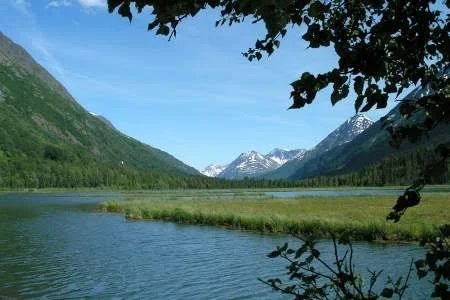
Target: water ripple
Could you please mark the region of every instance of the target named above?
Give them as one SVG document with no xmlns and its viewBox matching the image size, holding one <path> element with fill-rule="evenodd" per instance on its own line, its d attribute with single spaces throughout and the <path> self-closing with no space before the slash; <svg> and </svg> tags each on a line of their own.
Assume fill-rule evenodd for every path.
<svg viewBox="0 0 450 300">
<path fill-rule="evenodd" d="M 122 216 L 72 209 L 63 209 L 65 204 L 94 203 L 96 198 L 71 196 L 65 197 L 38 195 L 19 195 L 15 206 L 0 197 L 0 209 L 3 215 L 8 213 L 8 218 L 0 218 L 0 295 L 24 298 L 65 299 L 89 297 L 115 299 L 285 299 L 257 281 L 257 277 L 266 278 L 284 276 L 285 264 L 280 260 L 268 259 L 265 255 L 287 239 L 294 243 L 294 239 L 281 236 L 266 236 L 244 232 L 225 230 L 203 226 L 187 226 L 170 223 L 126 221 Z M 386 273 L 399 273 L 407 270 L 396 270 L 396 265 L 407 267 L 410 257 L 423 255 L 423 249 L 414 246 L 390 245 L 370 245 L 362 243 L 355 245 L 356 261 L 367 266 L 368 262 L 379 269 L 384 268 Z M 329 250 L 330 243 L 325 241 L 320 244 Z M 324 251 L 322 256 L 331 258 L 332 253 Z M 419 285 L 412 292 L 422 292 Z M 59 201 L 60 206 L 55 208 L 54 201 Z"/>
</svg>

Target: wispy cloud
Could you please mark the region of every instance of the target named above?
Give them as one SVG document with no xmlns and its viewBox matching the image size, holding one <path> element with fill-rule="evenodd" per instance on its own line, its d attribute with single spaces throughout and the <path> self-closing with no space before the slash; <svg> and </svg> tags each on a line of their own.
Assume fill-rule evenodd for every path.
<svg viewBox="0 0 450 300">
<path fill-rule="evenodd" d="M 67 7 L 72 5 L 72 2 L 68 0 L 51 0 L 47 5 L 47 7 Z"/>
<path fill-rule="evenodd" d="M 25 0 L 12 0 L 12 2 L 11 2 L 15 9 L 21 13 L 22 14 L 28 17 L 30 16 L 30 12 L 29 10 L 31 6 L 29 2 Z"/>
<path fill-rule="evenodd" d="M 44 58 L 47 64 L 50 69 L 58 74 L 61 79 L 65 79 L 65 71 L 61 64 L 55 57 L 50 49 L 49 43 L 44 35 L 40 30 L 34 16 L 31 4 L 25 0 L 14 0 L 12 3 L 14 8 L 23 16 L 25 22 L 21 24 L 27 24 L 23 26 L 24 30 L 23 34 L 26 34 L 27 38 L 30 42 L 33 48 L 39 52 Z"/>
<path fill-rule="evenodd" d="M 84 8 L 105 8 L 106 6 L 106 0 L 52 0 L 48 2 L 47 7 L 54 7 L 52 8 L 65 7 L 72 6 L 73 3 L 77 3 Z M 24 0 L 15 0 L 21 2 L 26 1 Z"/>
<path fill-rule="evenodd" d="M 84 7 L 89 8 L 102 7 L 106 7 L 106 0 L 78 0 L 79 4 L 83 6 Z"/>
</svg>

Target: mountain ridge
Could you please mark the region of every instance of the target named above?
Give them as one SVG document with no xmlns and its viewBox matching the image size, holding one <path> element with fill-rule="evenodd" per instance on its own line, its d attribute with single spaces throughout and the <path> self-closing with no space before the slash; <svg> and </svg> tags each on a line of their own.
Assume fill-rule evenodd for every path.
<svg viewBox="0 0 450 300">
<path fill-rule="evenodd" d="M 261 178 L 268 179 L 285 179 L 289 178 L 308 161 L 314 158 L 322 155 L 340 146 L 350 142 L 367 130 L 371 128 L 374 123 L 372 120 L 363 114 L 355 114 L 355 115 L 343 122 L 323 139 L 314 147 L 306 152 L 302 159 L 295 159 L 288 162 L 279 168 L 271 172 L 264 174 Z"/>
<path fill-rule="evenodd" d="M 28 72 L 36 74 L 40 79 L 49 83 L 52 88 L 63 96 L 70 100 L 81 108 L 82 107 L 60 82 L 49 72 L 42 66 L 21 46 L 10 39 L 0 30 L 0 65 L 7 65 L 7 63 L 13 63 L 14 61 L 21 60 L 21 67 L 28 71 Z"/>
<path fill-rule="evenodd" d="M 120 132 L 108 121 L 102 117 L 94 116 L 81 106 L 55 78 L 40 65 L 19 45 L 10 40 L 4 34 L 0 34 L 0 162 L 11 168 L 15 164 L 21 165 L 32 161 L 35 167 L 36 175 L 42 177 L 41 171 L 49 164 L 55 164 L 71 166 L 75 169 L 98 166 L 99 169 L 112 168 L 118 171 L 136 175 L 140 172 L 151 172 L 162 175 L 178 176 L 201 175 L 198 171 L 163 151 L 141 142 Z"/>
<path fill-rule="evenodd" d="M 258 175 L 265 170 L 270 170 L 275 169 L 278 165 L 275 161 L 267 158 L 263 155 L 253 150 L 246 152 L 242 153 L 225 168 L 221 173 L 217 175 L 219 178 L 232 179 L 241 179 L 247 177 L 252 177 Z"/>
<path fill-rule="evenodd" d="M 241 179 L 247 177 L 256 177 L 266 172 L 277 168 L 284 164 L 290 160 L 302 157 L 306 151 L 305 149 L 286 150 L 278 148 L 275 148 L 266 154 L 262 154 L 253 150 L 241 153 L 238 157 L 228 164 L 213 164 L 209 165 L 202 170 L 202 174 L 211 177 L 217 177 L 227 179 Z"/>
<path fill-rule="evenodd" d="M 259 177 L 269 179 L 282 179 L 286 177 L 273 175 L 280 169 L 284 170 L 292 168 L 291 164 L 298 164 L 306 158 L 320 154 L 350 141 L 373 124 L 372 120 L 362 114 L 356 114 L 347 120 L 329 134 L 313 148 L 309 150 L 303 149 L 287 150 L 275 148 L 266 154 L 262 154 L 255 151 L 251 151 L 242 153 L 225 168 L 221 171 L 216 173 L 218 178 L 233 179 L 240 179 L 246 177 Z M 206 168 L 202 173 L 209 173 Z"/>
</svg>

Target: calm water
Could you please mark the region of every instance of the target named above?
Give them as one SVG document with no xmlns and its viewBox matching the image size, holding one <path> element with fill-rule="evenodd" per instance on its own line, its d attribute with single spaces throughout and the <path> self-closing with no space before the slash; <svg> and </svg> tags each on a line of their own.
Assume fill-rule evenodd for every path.
<svg viewBox="0 0 450 300">
<path fill-rule="evenodd" d="M 294 197 L 315 196 L 320 197 L 343 196 L 382 196 L 380 195 L 397 196 L 402 194 L 406 189 L 395 189 L 371 188 L 373 189 L 349 189 L 327 190 L 323 189 L 317 190 L 311 190 L 289 191 L 277 191 L 265 192 L 266 195 L 276 197 L 286 197 L 284 198 Z M 440 188 L 426 187 L 423 191 L 424 193 L 435 192 L 450 192 L 450 188 Z"/>
<path fill-rule="evenodd" d="M 287 236 L 265 236 L 252 233 L 201 226 L 186 226 L 160 222 L 128 221 L 119 215 L 99 213 L 93 210 L 97 202 L 118 195 L 110 194 L 0 194 L 0 296 L 54 299 L 84 297 L 126 299 L 277 299 L 281 296 L 257 281 L 257 277 L 266 278 L 283 275 L 285 263 L 280 260 L 266 258 L 265 254 L 287 241 L 298 243 Z M 356 261 L 362 265 L 360 269 L 384 269 L 384 274 L 405 275 L 411 257 L 421 257 L 425 251 L 420 247 L 408 245 L 377 245 L 362 243 L 355 245 Z M 424 281 L 418 282 L 414 273 L 412 287 L 407 298 L 426 299 Z M 324 248 L 323 259 L 330 257 L 330 243 L 325 241 L 320 244 Z"/>
</svg>

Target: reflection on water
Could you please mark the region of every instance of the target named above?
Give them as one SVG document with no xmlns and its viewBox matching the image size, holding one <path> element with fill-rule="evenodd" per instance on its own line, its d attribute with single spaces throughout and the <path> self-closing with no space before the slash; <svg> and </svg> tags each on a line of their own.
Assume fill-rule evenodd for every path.
<svg viewBox="0 0 450 300">
<path fill-rule="evenodd" d="M 267 278 L 282 275 L 285 271 L 283 261 L 265 258 L 267 253 L 288 240 L 292 243 L 298 243 L 294 239 L 283 236 L 267 236 L 246 232 L 226 230 L 203 226 L 187 226 L 170 223 L 128 221 L 119 215 L 101 213 L 86 209 L 105 197 L 117 195 L 94 195 L 86 196 L 74 194 L 43 195 L 31 194 L 0 195 L 0 295 L 24 298 L 44 297 L 50 299 L 89 297 L 135 299 L 273 299 L 282 297 L 257 281 L 257 277 Z M 359 243 L 355 245 L 356 261 L 364 267 L 359 268 L 385 269 L 384 274 L 405 275 L 411 257 L 421 257 L 425 251 L 419 247 L 408 245 L 379 245 Z M 418 284 L 415 275 L 410 294 L 425 299 L 423 281 Z M 330 242 L 322 241 L 324 259 L 331 259 Z"/>
</svg>

